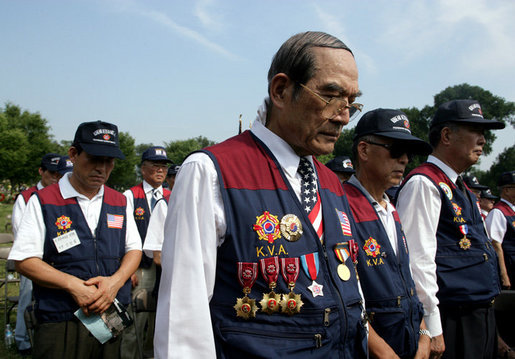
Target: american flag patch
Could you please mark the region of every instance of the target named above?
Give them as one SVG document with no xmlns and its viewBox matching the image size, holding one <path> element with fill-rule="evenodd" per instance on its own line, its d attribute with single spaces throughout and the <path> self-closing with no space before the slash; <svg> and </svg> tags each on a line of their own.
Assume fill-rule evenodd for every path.
<svg viewBox="0 0 515 359">
<path fill-rule="evenodd" d="M 337 214 L 340 222 L 342 231 L 344 235 L 348 236 L 352 236 L 352 234 L 349 220 L 346 214 L 342 211 L 340 211 L 336 209 Z"/>
<path fill-rule="evenodd" d="M 107 224 L 108 228 L 117 228 L 121 229 L 123 226 L 124 216 L 122 215 L 107 214 Z"/>
</svg>

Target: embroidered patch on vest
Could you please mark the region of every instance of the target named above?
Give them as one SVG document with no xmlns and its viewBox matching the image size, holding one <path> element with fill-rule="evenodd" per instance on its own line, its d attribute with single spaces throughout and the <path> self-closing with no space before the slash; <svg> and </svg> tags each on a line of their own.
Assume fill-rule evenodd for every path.
<svg viewBox="0 0 515 359">
<path fill-rule="evenodd" d="M 451 188 L 445 183 L 444 182 L 440 182 L 439 185 L 449 199 L 450 200 L 452 200 L 453 196 Z"/>
<path fill-rule="evenodd" d="M 461 214 L 462 208 L 457 205 L 456 203 L 452 202 L 451 202 L 453 206 L 454 212 L 455 212 L 457 216 L 461 216 Z"/>
<path fill-rule="evenodd" d="M 381 247 L 374 238 L 370 237 L 368 238 L 363 247 L 367 255 L 367 256 L 371 256 L 375 258 L 377 256 L 380 254 L 380 249 Z"/>
<path fill-rule="evenodd" d="M 141 207 L 139 207 L 135 209 L 135 215 L 138 216 L 143 216 L 145 213 L 144 209 Z"/>
<path fill-rule="evenodd" d="M 268 243 L 273 243 L 277 239 L 281 237 L 280 226 L 279 222 L 278 217 L 271 214 L 266 210 L 261 216 L 257 216 L 256 224 L 253 225 L 253 230 L 257 232 L 259 239 L 262 240 L 268 241 Z"/>
<path fill-rule="evenodd" d="M 57 219 L 55 223 L 58 228 L 58 229 L 63 230 L 69 229 L 71 226 L 72 222 L 70 218 L 66 216 L 63 215 L 58 218 Z"/>
<path fill-rule="evenodd" d="M 107 224 L 108 228 L 116 228 L 120 229 L 123 227 L 123 223 L 124 217 L 125 216 L 121 215 L 107 214 Z"/>
</svg>

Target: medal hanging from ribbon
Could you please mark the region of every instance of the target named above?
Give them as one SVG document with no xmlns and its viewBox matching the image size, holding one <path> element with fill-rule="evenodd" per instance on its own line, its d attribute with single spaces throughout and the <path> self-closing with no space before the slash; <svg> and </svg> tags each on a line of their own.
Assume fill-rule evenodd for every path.
<svg viewBox="0 0 515 359">
<path fill-rule="evenodd" d="M 246 295 L 242 298 L 237 298 L 237 302 L 234 306 L 237 316 L 245 319 L 254 318 L 258 309 L 256 305 L 255 300 L 248 297 L 248 295 L 251 291 L 251 289 L 255 282 L 258 274 L 257 263 L 238 262 L 238 278 L 239 282 L 243 289 L 243 293 Z"/>
<path fill-rule="evenodd" d="M 301 299 L 301 295 L 293 292 L 299 273 L 299 258 L 281 258 L 281 272 L 283 277 L 287 283 L 291 293 L 281 295 L 282 297 L 280 304 L 282 308 L 282 312 L 291 315 L 299 313 L 303 303 Z"/>
<path fill-rule="evenodd" d="M 334 251 L 341 264 L 338 265 L 337 270 L 338 276 L 344 281 L 350 280 L 351 274 L 350 269 L 346 266 L 345 262 L 350 255 L 349 246 L 349 242 L 342 242 L 335 245 Z"/>
<path fill-rule="evenodd" d="M 319 263 L 318 252 L 307 254 L 300 257 L 301 264 L 304 271 L 309 278 L 312 279 L 312 284 L 308 288 L 312 293 L 314 297 L 319 296 L 323 296 L 323 285 L 319 284 L 315 281 L 317 277 L 319 268 Z"/>
<path fill-rule="evenodd" d="M 463 235 L 463 237 L 459 242 L 460 249 L 467 250 L 471 247 L 471 242 L 466 236 L 468 233 L 468 225 L 466 224 L 459 226 L 460 231 Z"/>
<path fill-rule="evenodd" d="M 261 272 L 271 291 L 268 293 L 263 294 L 263 298 L 260 302 L 261 308 L 265 313 L 271 314 L 278 311 L 280 307 L 279 304 L 280 304 L 281 296 L 273 291 L 276 287 L 279 274 L 279 260 L 277 256 L 266 258 L 260 260 L 260 266 Z"/>
</svg>

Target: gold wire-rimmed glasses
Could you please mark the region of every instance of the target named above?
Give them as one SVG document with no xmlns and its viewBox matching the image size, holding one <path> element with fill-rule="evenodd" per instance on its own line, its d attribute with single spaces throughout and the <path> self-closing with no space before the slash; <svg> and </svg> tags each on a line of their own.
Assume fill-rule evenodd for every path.
<svg viewBox="0 0 515 359">
<path fill-rule="evenodd" d="M 348 102 L 344 99 L 336 97 L 332 97 L 327 100 L 319 94 L 305 85 L 299 82 L 299 85 L 316 97 L 323 101 L 326 105 L 322 111 L 322 115 L 324 118 L 331 119 L 341 114 L 345 109 L 349 109 L 349 122 L 357 118 L 357 117 L 363 108 L 363 104 L 358 103 L 354 103 L 348 104 Z"/>
</svg>

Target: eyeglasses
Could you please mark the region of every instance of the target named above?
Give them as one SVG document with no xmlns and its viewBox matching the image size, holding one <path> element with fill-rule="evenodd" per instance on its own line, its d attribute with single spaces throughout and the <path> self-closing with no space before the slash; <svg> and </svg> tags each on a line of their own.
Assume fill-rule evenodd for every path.
<svg viewBox="0 0 515 359">
<path fill-rule="evenodd" d="M 152 162 L 148 162 L 147 165 L 149 167 L 153 170 L 157 171 L 158 170 L 162 170 L 167 171 L 169 166 L 168 164 Z"/>
<path fill-rule="evenodd" d="M 352 103 L 350 104 L 344 99 L 336 97 L 332 97 L 327 100 L 319 94 L 303 84 L 299 82 L 299 85 L 312 94 L 327 104 L 322 111 L 322 115 L 324 118 L 331 119 L 341 114 L 345 109 L 349 109 L 349 122 L 357 118 L 357 117 L 362 110 L 363 109 L 363 105 L 359 103 Z"/>
<path fill-rule="evenodd" d="M 391 158 L 396 159 L 401 157 L 405 154 L 407 154 L 408 158 L 408 162 L 409 161 L 413 160 L 414 154 L 409 152 L 404 145 L 398 142 L 396 142 L 389 144 L 379 143 L 371 141 L 363 141 L 365 142 L 372 145 L 380 146 L 388 150 L 390 153 Z"/>
</svg>

